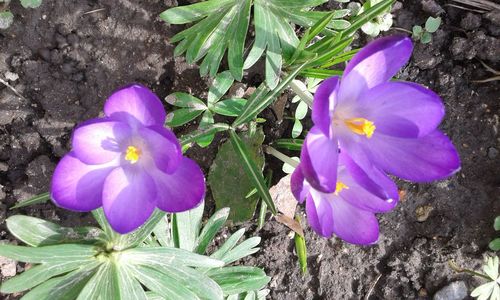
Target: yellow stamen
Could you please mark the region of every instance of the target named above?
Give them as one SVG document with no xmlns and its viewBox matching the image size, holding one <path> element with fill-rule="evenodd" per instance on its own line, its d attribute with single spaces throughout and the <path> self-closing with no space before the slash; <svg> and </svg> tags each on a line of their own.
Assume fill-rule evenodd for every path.
<svg viewBox="0 0 500 300">
<path fill-rule="evenodd" d="M 127 150 L 126 151 L 125 160 L 130 161 L 131 164 L 135 164 L 138 160 L 141 154 L 141 151 L 135 147 L 133 146 L 128 146 Z"/>
<path fill-rule="evenodd" d="M 371 138 L 375 131 L 376 127 L 373 122 L 363 118 L 353 118 L 345 121 L 346 126 L 352 131 L 357 134 L 362 135 L 366 135 L 367 138 Z"/>
<path fill-rule="evenodd" d="M 344 189 L 349 189 L 349 187 L 342 182 L 338 181 L 337 181 L 336 185 L 336 189 L 334 193 L 334 194 L 338 196 L 340 192 Z"/>
</svg>

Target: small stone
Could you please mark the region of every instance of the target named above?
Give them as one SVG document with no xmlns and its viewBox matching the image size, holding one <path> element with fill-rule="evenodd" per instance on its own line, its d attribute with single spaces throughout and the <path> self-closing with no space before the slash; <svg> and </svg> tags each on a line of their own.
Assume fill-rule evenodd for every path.
<svg viewBox="0 0 500 300">
<path fill-rule="evenodd" d="M 460 24 L 463 29 L 468 30 L 474 30 L 480 27 L 481 25 L 481 16 L 468 12 L 465 17 L 461 19 Z"/>
<path fill-rule="evenodd" d="M 490 159 L 494 159 L 498 156 L 499 152 L 496 148 L 491 147 L 489 148 L 488 149 L 488 156 Z"/>
<path fill-rule="evenodd" d="M 429 218 L 430 214 L 434 209 L 433 207 L 429 205 L 425 205 L 425 206 L 418 207 L 415 212 L 417 219 L 418 222 L 424 222 Z"/>
<path fill-rule="evenodd" d="M 6 172 L 8 169 L 8 164 L 4 163 L 5 162 L 0 162 L 0 172 Z"/>
<path fill-rule="evenodd" d="M 19 79 L 19 75 L 16 73 L 12 73 L 14 72 L 7 71 L 5 74 L 5 78 L 9 81 L 14 82 L 18 80 Z"/>
<path fill-rule="evenodd" d="M 456 281 L 458 282 L 453 282 L 446 286 L 441 289 L 434 295 L 433 300 L 462 300 L 466 298 L 468 294 L 468 290 L 466 284 L 462 281 Z"/>
<path fill-rule="evenodd" d="M 11 277 L 16 275 L 16 263 L 15 261 L 5 257 L 0 256 L 0 271 L 3 277 Z"/>
<path fill-rule="evenodd" d="M 421 4 L 422 6 L 422 10 L 434 16 L 437 16 L 443 13 L 444 13 L 444 11 L 442 7 L 434 0 L 422 0 Z"/>
</svg>

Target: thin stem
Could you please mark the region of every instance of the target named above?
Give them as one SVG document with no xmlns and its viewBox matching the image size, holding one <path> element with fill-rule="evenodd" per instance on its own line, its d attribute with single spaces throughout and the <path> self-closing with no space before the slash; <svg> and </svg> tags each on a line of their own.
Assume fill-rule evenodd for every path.
<svg viewBox="0 0 500 300">
<path fill-rule="evenodd" d="M 313 98 L 309 95 L 304 92 L 294 81 L 293 79 L 289 84 L 289 86 L 294 92 L 294 93 L 298 95 L 302 101 L 304 101 L 311 109 L 313 105 Z"/>
<path fill-rule="evenodd" d="M 413 34 L 413 32 L 409 30 L 399 27 L 392 27 L 392 29 L 405 32 L 411 34 Z"/>
<path fill-rule="evenodd" d="M 264 148 L 266 153 L 272 155 L 277 158 L 283 162 L 288 164 L 295 168 L 299 165 L 299 163 L 288 156 L 282 153 L 274 148 L 270 146 L 267 146 Z"/>
<path fill-rule="evenodd" d="M 465 269 L 461 268 L 457 265 L 451 260 L 448 262 L 450 266 L 455 272 L 462 273 L 467 273 L 476 276 L 484 278 L 488 280 L 492 280 L 489 277 L 483 274 L 467 269 Z"/>
</svg>

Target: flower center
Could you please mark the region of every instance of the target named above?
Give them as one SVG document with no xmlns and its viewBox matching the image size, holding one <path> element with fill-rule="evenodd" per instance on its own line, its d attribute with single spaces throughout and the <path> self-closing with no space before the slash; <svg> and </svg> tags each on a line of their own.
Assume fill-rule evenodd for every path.
<svg viewBox="0 0 500 300">
<path fill-rule="evenodd" d="M 137 148 L 133 146 L 128 146 L 125 156 L 125 160 L 130 161 L 131 164 L 135 164 L 139 159 L 141 155 L 141 151 Z"/>
<path fill-rule="evenodd" d="M 349 187 L 342 182 L 341 181 L 337 181 L 336 186 L 336 188 L 334 194 L 338 196 L 340 192 L 344 189 L 349 189 Z"/>
<path fill-rule="evenodd" d="M 344 121 L 346 125 L 349 129 L 355 133 L 360 135 L 364 135 L 368 138 L 371 138 L 376 128 L 376 127 L 373 122 L 363 118 L 352 118 Z"/>
</svg>

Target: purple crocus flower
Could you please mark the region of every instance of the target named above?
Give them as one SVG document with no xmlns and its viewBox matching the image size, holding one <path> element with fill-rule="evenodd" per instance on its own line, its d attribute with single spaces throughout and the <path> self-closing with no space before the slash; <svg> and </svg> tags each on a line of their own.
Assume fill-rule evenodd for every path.
<svg viewBox="0 0 500 300">
<path fill-rule="evenodd" d="M 304 176 L 302 163 L 297 167 L 292 175 L 291 182 L 292 191 L 296 198 L 300 202 L 306 201 L 306 209 L 309 225 L 319 234 L 325 237 L 330 237 L 334 234 L 349 243 L 366 245 L 374 243 L 378 240 L 379 232 L 378 222 L 375 213 L 380 213 L 390 211 L 396 206 L 398 199 L 398 191 L 396 185 L 382 172 L 377 169 L 372 169 L 369 173 L 362 169 L 345 153 L 341 153 L 339 157 L 338 172 L 335 192 L 328 193 L 320 191 L 311 186 Z"/>
<path fill-rule="evenodd" d="M 166 115 L 165 109 L 157 96 L 144 86 L 134 84 L 113 93 L 106 102 L 104 108 L 105 117 L 87 121 L 75 129 L 72 139 L 72 151 L 63 157 L 55 169 L 51 186 L 51 197 L 58 206 L 75 211 L 91 211 L 102 206 L 106 217 L 114 230 L 123 234 L 134 230 L 144 223 L 150 216 L 156 207 L 166 212 L 179 212 L 191 209 L 201 203 L 205 193 L 205 179 L 199 166 L 189 158 L 183 157 L 180 145 L 174 134 L 163 126 Z"/>
<path fill-rule="evenodd" d="M 315 125 L 306 138 L 301 155 L 301 169 L 311 186 L 323 192 L 334 192 L 337 184 L 337 167 L 339 148 L 348 154 L 363 169 L 371 169 L 371 164 L 386 172 L 408 180 L 419 182 L 427 182 L 447 177 L 459 170 L 460 162 L 457 152 L 449 139 L 437 128 L 444 115 L 444 107 L 440 97 L 431 91 L 417 84 L 407 82 L 389 81 L 410 58 L 413 46 L 410 38 L 401 36 L 391 36 L 378 39 L 364 47 L 347 65 L 341 81 L 339 77 L 329 78 L 322 83 L 315 94 L 312 112 L 312 118 Z"/>
</svg>

